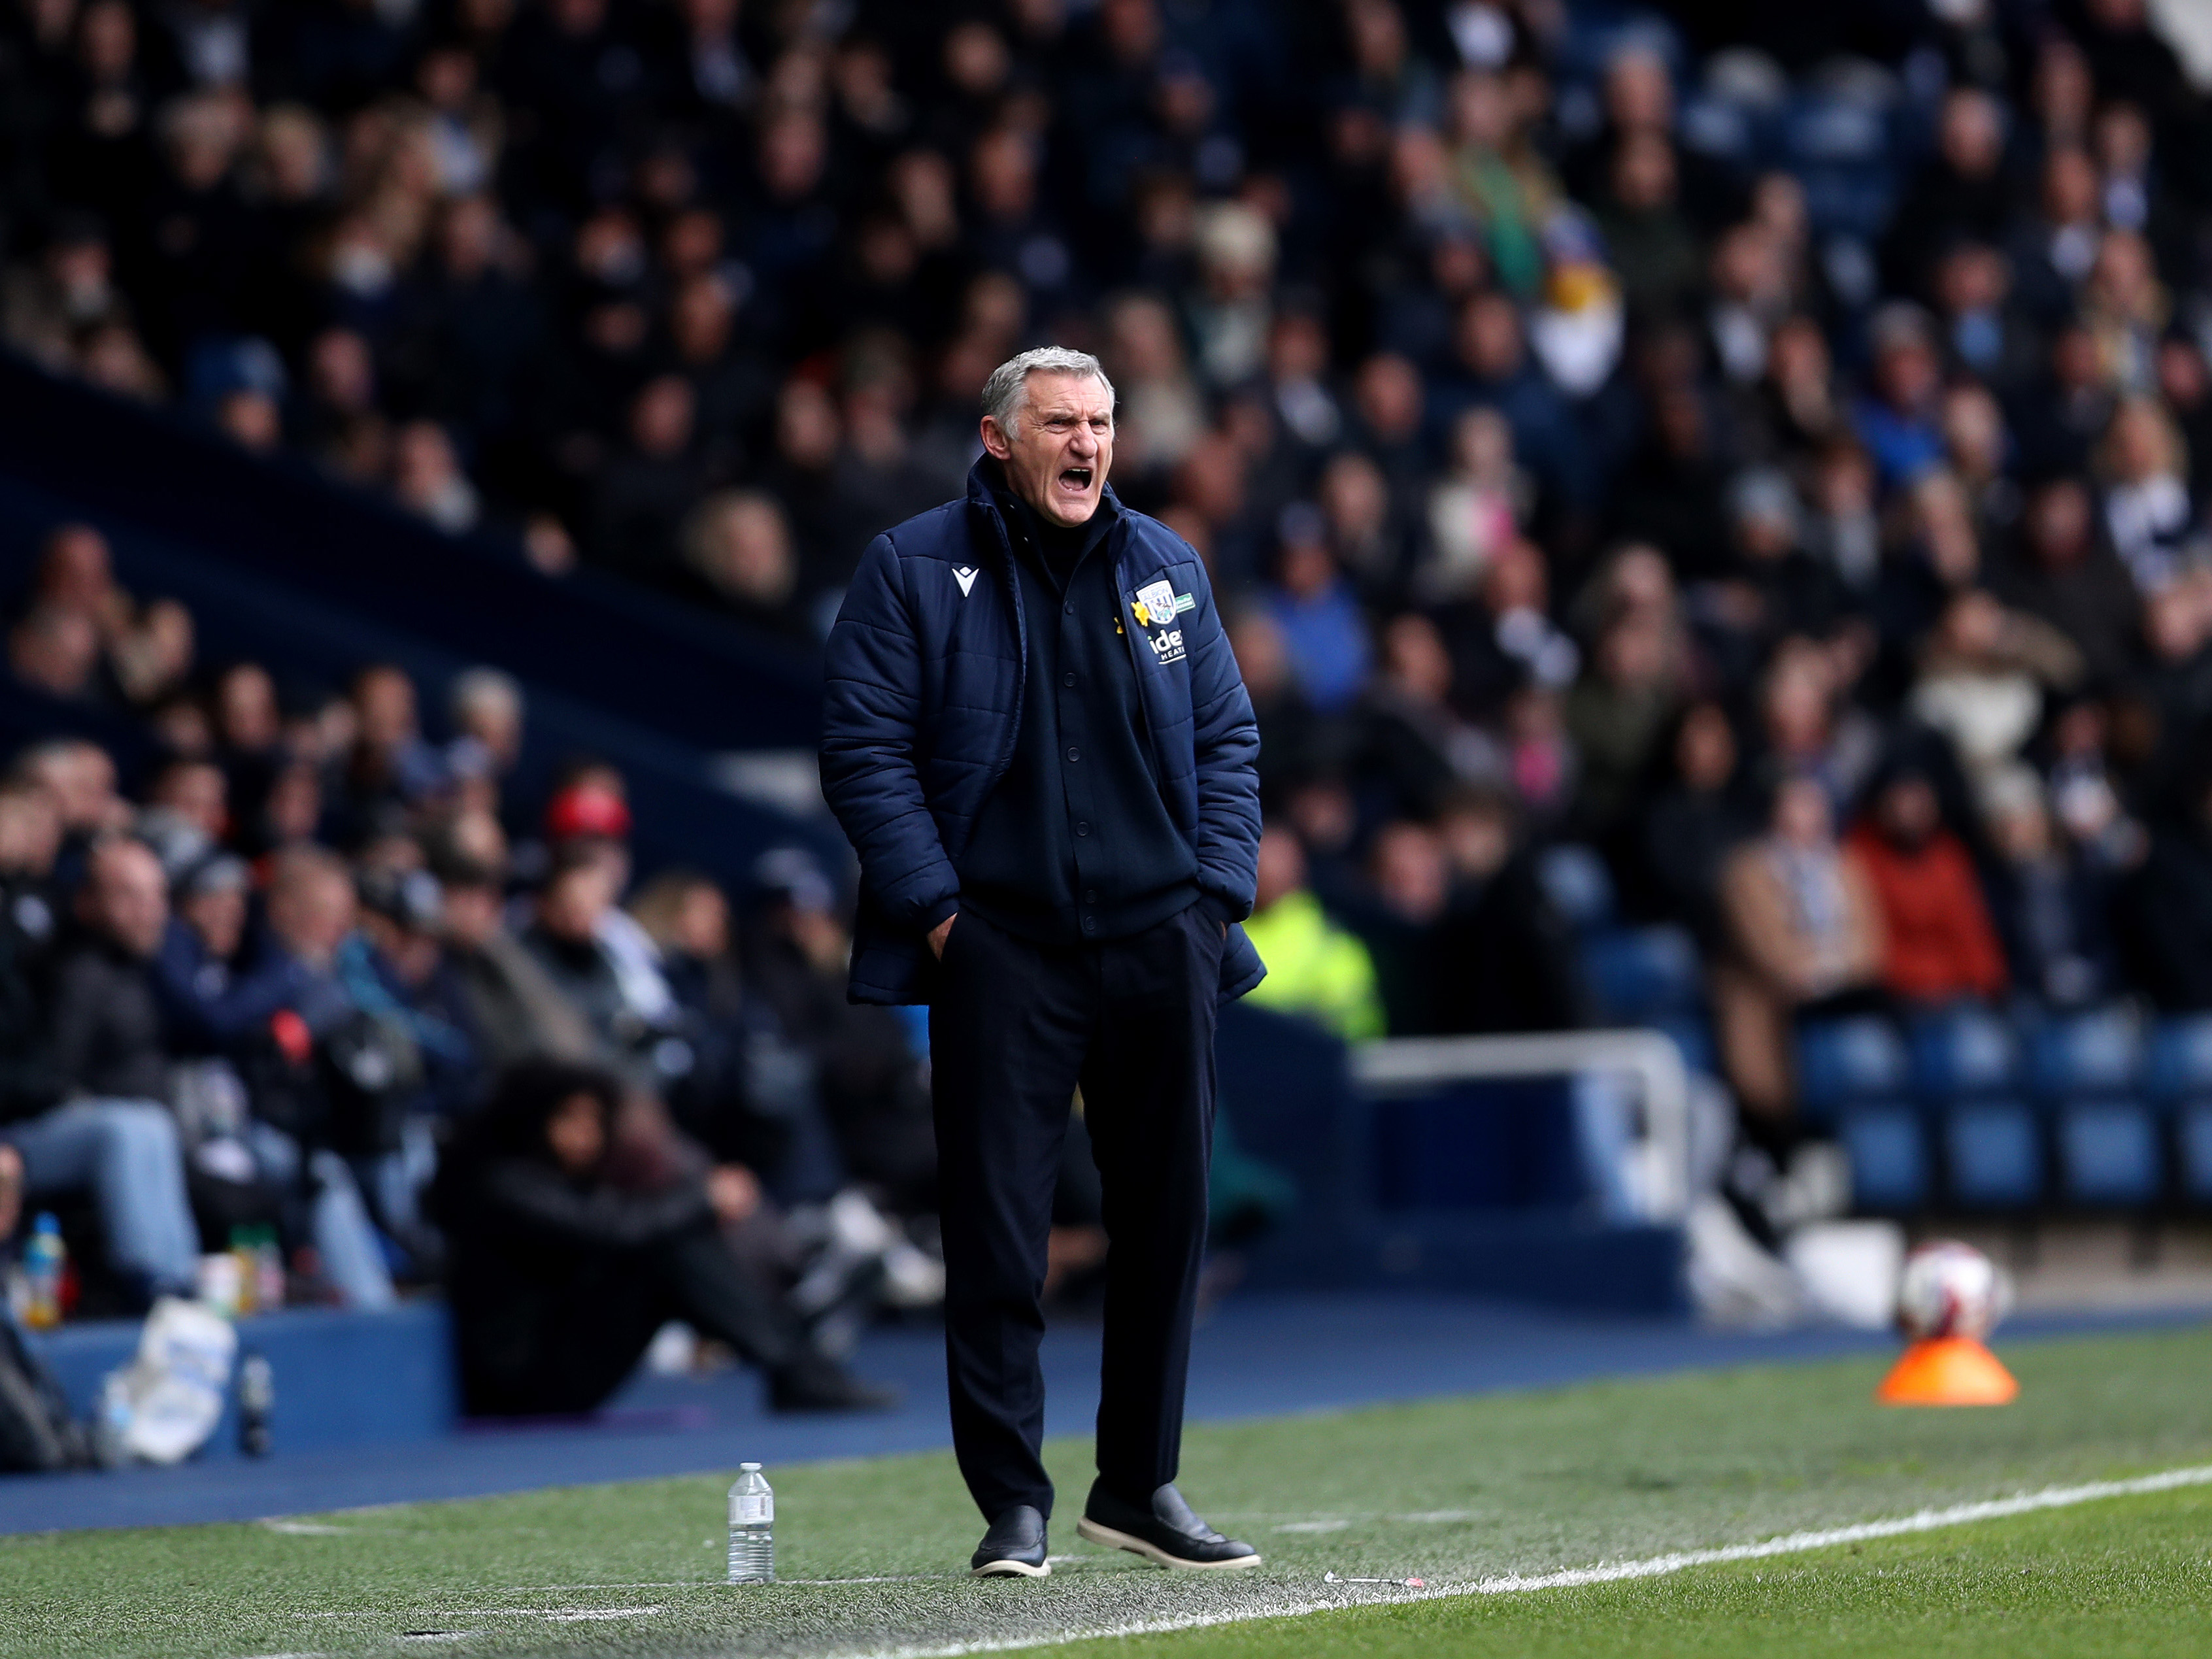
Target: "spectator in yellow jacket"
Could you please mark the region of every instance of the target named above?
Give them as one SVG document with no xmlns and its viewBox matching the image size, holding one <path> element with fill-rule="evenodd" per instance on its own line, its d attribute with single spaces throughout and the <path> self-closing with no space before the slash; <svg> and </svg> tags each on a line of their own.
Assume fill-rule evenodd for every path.
<svg viewBox="0 0 2212 1659">
<path fill-rule="evenodd" d="M 1373 964 L 1365 944 L 1330 919 L 1308 885 L 1304 853 L 1293 834 L 1272 822 L 1265 827 L 1259 849 L 1255 908 L 1244 927 L 1267 967 L 1267 975 L 1249 995 L 1258 1006 L 1311 1018 L 1348 1042 L 1382 1036 L 1386 1024 Z"/>
</svg>

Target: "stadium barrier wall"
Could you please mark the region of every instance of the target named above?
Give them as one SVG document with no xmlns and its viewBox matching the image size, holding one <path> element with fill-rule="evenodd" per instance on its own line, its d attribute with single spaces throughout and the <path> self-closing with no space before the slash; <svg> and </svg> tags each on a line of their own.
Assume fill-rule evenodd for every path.
<svg viewBox="0 0 2212 1659">
<path fill-rule="evenodd" d="M 1218 1043 L 1221 1103 L 1241 1148 L 1287 1173 L 1299 1189 L 1295 1208 L 1247 1250 L 1247 1282 L 1270 1289 L 1415 1289 L 1477 1294 L 1546 1305 L 1661 1315 L 1687 1310 L 1680 1213 L 1687 1192 L 1687 1083 L 1678 1053 L 1662 1034 L 1643 1032 L 1396 1040 L 1351 1048 L 1303 1018 L 1235 1004 L 1222 1012 Z M 1577 1077 L 1625 1073 L 1639 1083 L 1646 1134 L 1632 1152 L 1648 1170 L 1644 1219 L 1608 1219 L 1586 1178 L 1570 1092 Z"/>
<path fill-rule="evenodd" d="M 278 1455 L 366 1445 L 418 1442 L 449 1433 L 459 1420 L 448 1315 L 441 1304 L 415 1303 L 378 1314 L 301 1309 L 251 1316 L 238 1321 L 239 1353 L 258 1352 L 269 1360 L 276 1385 L 270 1437 Z M 140 1326 L 134 1321 L 104 1321 L 70 1325 L 33 1337 L 80 1414 L 88 1418 L 96 1411 L 105 1376 L 131 1361 L 137 1348 Z M 240 1457 L 234 1389 L 218 1426 L 198 1457 L 220 1460 Z"/>
</svg>

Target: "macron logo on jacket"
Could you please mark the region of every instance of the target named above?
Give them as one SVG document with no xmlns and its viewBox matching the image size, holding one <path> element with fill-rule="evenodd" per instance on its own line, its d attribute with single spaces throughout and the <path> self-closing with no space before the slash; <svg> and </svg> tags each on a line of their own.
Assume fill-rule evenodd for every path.
<svg viewBox="0 0 2212 1659">
<path fill-rule="evenodd" d="M 969 594 L 979 573 L 979 567 L 954 567 L 952 573 L 964 599 Z"/>
</svg>

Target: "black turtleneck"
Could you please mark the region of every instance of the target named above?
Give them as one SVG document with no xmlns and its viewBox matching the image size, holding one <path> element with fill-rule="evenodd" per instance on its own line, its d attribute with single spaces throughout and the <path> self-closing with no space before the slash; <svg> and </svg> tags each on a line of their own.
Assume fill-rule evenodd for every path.
<svg viewBox="0 0 2212 1659">
<path fill-rule="evenodd" d="M 1018 555 L 1026 550 L 1057 593 L 1064 593 L 1075 570 L 1083 559 L 1102 544 L 1119 514 L 1104 501 L 1083 526 L 1064 526 L 1038 515 L 1028 504 L 1009 492 L 994 493 Z"/>
<path fill-rule="evenodd" d="M 1008 490 L 993 492 L 1015 551 L 1014 571 L 1027 638 L 1027 672 L 1014 756 L 982 809 L 959 864 L 960 905 L 1008 932 L 1042 943 L 1073 944 L 1129 937 L 1177 913 L 1198 898 L 1196 858 L 1161 799 L 1124 611 L 1127 603 L 1115 584 L 1111 539 L 1120 511 L 1108 501 L 1084 526 L 1063 527 L 1043 520 Z M 1148 660 L 1141 672 L 1168 672 Z"/>
</svg>

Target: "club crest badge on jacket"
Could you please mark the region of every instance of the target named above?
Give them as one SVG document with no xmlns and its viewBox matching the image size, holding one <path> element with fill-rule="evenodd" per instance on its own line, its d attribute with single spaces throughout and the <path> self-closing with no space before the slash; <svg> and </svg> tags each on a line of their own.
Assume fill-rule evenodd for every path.
<svg viewBox="0 0 2212 1659">
<path fill-rule="evenodd" d="M 1170 582 L 1163 580 L 1152 583 L 1139 590 L 1130 607 L 1140 626 L 1148 630 L 1147 641 L 1157 659 L 1164 664 L 1180 660 L 1186 654 L 1181 629 L 1172 626 L 1175 617 L 1181 612 L 1196 609 L 1193 594 L 1176 594 Z"/>
</svg>

